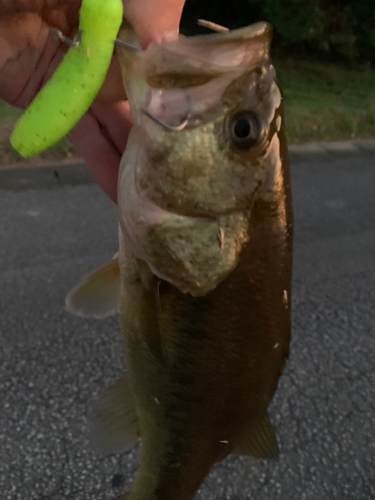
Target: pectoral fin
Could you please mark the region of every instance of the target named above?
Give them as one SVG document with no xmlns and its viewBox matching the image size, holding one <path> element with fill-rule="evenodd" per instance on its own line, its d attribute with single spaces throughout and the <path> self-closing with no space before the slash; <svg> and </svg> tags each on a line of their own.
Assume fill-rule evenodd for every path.
<svg viewBox="0 0 375 500">
<path fill-rule="evenodd" d="M 131 446 L 139 436 L 138 421 L 127 373 L 103 393 L 95 404 L 92 412 L 90 425 L 91 429 L 90 434 L 90 440 L 95 450 L 105 453 L 113 453 L 123 451 Z"/>
<path fill-rule="evenodd" d="M 82 281 L 71 290 L 68 294 L 65 302 L 67 311 L 77 316 L 88 318 L 92 318 L 101 319 L 115 314 L 119 311 L 120 295 L 120 274 L 118 257 L 112 261 L 96 269 L 84 277 Z"/>
<path fill-rule="evenodd" d="M 264 459 L 268 458 L 277 459 L 279 454 L 277 440 L 270 422 L 266 414 L 264 417 L 254 424 L 253 422 L 250 428 L 245 432 L 239 443 L 233 452 L 235 454 L 247 455 L 255 458 Z"/>
</svg>

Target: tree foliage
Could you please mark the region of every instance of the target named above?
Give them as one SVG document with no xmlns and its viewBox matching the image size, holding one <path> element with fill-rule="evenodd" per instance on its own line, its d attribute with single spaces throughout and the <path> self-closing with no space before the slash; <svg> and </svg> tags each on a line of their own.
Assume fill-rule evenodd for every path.
<svg viewBox="0 0 375 500">
<path fill-rule="evenodd" d="M 367 62 L 375 63 L 375 0 L 193 0 L 187 0 L 182 25 L 186 33 L 191 34 L 197 32 L 196 23 L 197 18 L 204 18 L 227 26 L 231 29 L 242 26 L 261 20 L 266 20 L 274 26 L 275 45 L 278 50 L 284 53 L 300 54 L 318 58 L 324 57 L 328 59 Z"/>
</svg>

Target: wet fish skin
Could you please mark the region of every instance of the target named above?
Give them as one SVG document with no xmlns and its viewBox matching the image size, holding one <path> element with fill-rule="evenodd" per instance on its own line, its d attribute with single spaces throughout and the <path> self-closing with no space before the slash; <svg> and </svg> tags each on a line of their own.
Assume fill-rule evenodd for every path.
<svg viewBox="0 0 375 500">
<path fill-rule="evenodd" d="M 263 61 L 248 74 L 240 76 L 226 88 L 217 117 L 198 127 L 175 133 L 161 130 L 157 145 L 160 165 L 168 157 L 166 170 L 159 169 L 151 139 L 146 152 L 152 165 L 140 184 L 149 199 L 164 210 L 186 217 L 212 217 L 239 210 L 246 215 L 248 240 L 240 247 L 238 261 L 223 281 L 202 297 L 183 292 L 167 281 L 159 279 L 141 259 L 129 254 L 129 245 L 127 232 L 121 236 L 120 267 L 122 275 L 122 293 L 121 322 L 132 390 L 142 438 L 141 460 L 133 490 L 127 496 L 127 500 L 190 500 L 213 465 L 237 450 L 246 449 L 243 443 L 264 419 L 288 355 L 290 335 L 290 302 L 292 239 L 292 218 L 288 158 L 284 133 L 282 101 L 271 70 Z M 233 115 L 233 107 L 236 111 L 249 110 L 270 118 L 263 120 L 263 135 L 253 148 L 238 151 L 226 143 L 223 134 L 223 123 L 227 114 Z M 225 206 L 224 185 L 233 175 L 232 171 L 242 163 L 254 171 L 244 182 L 240 181 L 233 204 Z M 256 435 L 249 444 L 251 455 L 265 455 L 266 442 L 270 437 L 258 444 Z M 254 96 L 242 96 L 245 85 L 258 91 L 258 110 L 253 107 Z M 190 171 L 194 177 L 200 167 L 199 180 L 195 190 L 186 188 Z M 197 144 L 190 156 L 178 154 L 195 138 Z M 214 190 L 216 170 L 224 164 L 226 170 Z M 188 160 L 187 169 L 180 168 Z M 195 170 L 191 168 L 193 155 Z"/>
<path fill-rule="evenodd" d="M 148 161 L 152 169 L 145 166 L 140 184 L 146 196 L 158 206 L 168 211 L 182 215 L 198 217 L 216 217 L 218 213 L 227 214 L 237 210 L 248 210 L 253 203 L 252 194 L 256 191 L 263 181 L 264 172 L 267 167 L 267 159 L 263 158 L 263 166 L 258 158 L 265 154 L 269 130 L 274 117 L 275 100 L 281 103 L 281 94 L 275 83 L 274 68 L 261 65 L 232 81 L 226 88 L 217 107 L 213 106 L 212 115 L 216 110 L 217 116 L 212 119 L 209 113 L 205 120 L 209 120 L 180 132 L 159 131 L 163 139 L 156 141 L 150 140 L 147 149 Z M 259 118 L 260 136 L 255 145 L 249 148 L 233 144 L 231 136 L 231 124 L 236 116 L 244 114 L 248 109 Z M 244 92 L 242 89 L 254 87 L 254 92 Z M 194 123 L 194 109 L 190 120 Z"/>
<path fill-rule="evenodd" d="M 159 46 L 152 46 L 142 53 L 121 49 L 119 55 L 134 122 L 120 171 L 118 196 L 120 224 L 135 255 L 148 263 L 154 274 L 195 296 L 201 295 L 211 290 L 233 270 L 238 261 L 242 246 L 250 238 L 243 226 L 238 230 L 237 224 L 240 219 L 248 219 L 256 197 L 267 196 L 267 189 L 272 193 L 282 176 L 280 161 L 280 141 L 278 132 L 282 124 L 281 107 L 282 99 L 268 55 L 271 30 L 265 22 L 254 26 L 223 34 L 182 40 Z M 223 234 L 225 216 L 231 216 L 233 223 L 224 235 L 226 244 L 219 251 L 216 244 L 217 236 Z M 187 118 L 184 130 L 173 131 L 160 125 L 160 120 L 166 124 L 180 122 Z M 250 132 L 248 138 L 236 137 L 236 126 L 247 122 Z M 170 71 L 171 64 L 180 75 L 177 88 L 170 88 Z M 181 234 L 175 234 L 173 249 L 170 243 L 170 230 L 181 227 Z M 212 79 L 197 86 L 197 75 L 208 76 Z M 204 219 L 207 231 L 197 227 Z M 148 118 L 157 114 L 159 123 Z M 167 88 L 153 88 L 156 83 Z M 127 38 L 128 29 L 120 34 Z M 154 79 L 150 67 L 154 68 Z"/>
<path fill-rule="evenodd" d="M 120 249 L 118 262 L 121 287 L 119 305 L 128 373 L 99 408 L 97 432 L 113 443 L 140 437 L 142 441 L 140 464 L 133 489 L 123 497 L 129 500 L 191 500 L 213 465 L 231 453 L 245 454 L 259 458 L 271 458 L 277 456 L 277 442 L 267 416 L 267 409 L 275 391 L 289 352 L 290 331 L 292 243 L 292 211 L 287 150 L 284 129 L 283 102 L 268 55 L 270 27 L 261 23 L 242 30 L 150 47 L 146 53 L 135 54 L 125 49 L 119 52 L 125 83 L 135 122 L 122 163 L 119 184 Z M 103 280 L 103 287 L 97 291 L 98 276 L 93 272 L 67 299 L 70 310 L 83 315 L 88 306 L 87 291 L 94 287 L 95 314 L 107 315 L 115 307 L 107 297 L 118 297 L 110 280 Z M 178 132 L 165 129 L 141 112 L 143 107 L 168 123 L 177 124 L 189 113 L 187 126 Z M 252 137 L 239 141 L 232 135 L 239 116 L 250 119 Z M 127 28 L 119 35 L 133 42 L 131 31 Z M 108 274 L 116 275 L 113 262 L 108 265 Z M 238 135 L 245 134 L 247 125 L 242 122 Z M 128 422 L 124 433 L 118 432 L 122 422 Z M 103 310 L 98 307 L 102 293 Z M 105 266 L 98 271 L 105 275 Z"/>
<path fill-rule="evenodd" d="M 290 324 L 289 305 L 284 305 L 283 298 L 284 290 L 290 290 L 290 237 L 274 218 L 276 209 L 259 205 L 254 222 L 257 227 L 234 272 L 212 292 L 205 297 L 195 298 L 180 292 L 173 286 L 150 275 L 149 289 L 138 290 L 142 297 L 134 301 L 133 290 L 126 289 L 132 299 L 122 311 L 122 326 L 126 340 L 126 353 L 129 364 L 129 373 L 141 422 L 142 447 L 141 464 L 131 499 L 191 499 L 212 466 L 238 447 L 247 429 L 265 415 L 288 355 Z M 138 325 L 129 325 L 130 316 L 147 315 L 149 321 L 141 332 Z M 160 295 L 160 309 L 155 300 L 156 293 Z M 278 241 L 269 246 L 269 239 Z"/>
</svg>

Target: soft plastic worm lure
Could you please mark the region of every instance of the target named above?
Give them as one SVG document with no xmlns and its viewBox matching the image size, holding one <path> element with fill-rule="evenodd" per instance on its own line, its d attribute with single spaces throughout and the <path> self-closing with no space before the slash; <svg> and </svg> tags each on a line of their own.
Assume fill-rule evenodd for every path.
<svg viewBox="0 0 375 500">
<path fill-rule="evenodd" d="M 73 43 L 58 68 L 49 81 L 37 95 L 18 122 L 11 136 L 11 143 L 15 150 L 24 157 L 32 156 L 46 149 L 66 135 L 74 126 L 88 109 L 103 83 L 110 64 L 114 48 L 114 42 L 121 24 L 123 11 L 122 0 L 83 0 L 80 11 L 79 42 Z"/>
</svg>

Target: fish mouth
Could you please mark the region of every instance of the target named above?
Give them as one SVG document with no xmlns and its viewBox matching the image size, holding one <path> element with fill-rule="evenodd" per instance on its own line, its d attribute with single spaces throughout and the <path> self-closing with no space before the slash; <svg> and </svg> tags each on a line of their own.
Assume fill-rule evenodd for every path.
<svg viewBox="0 0 375 500">
<path fill-rule="evenodd" d="M 137 116 L 133 130 L 140 135 L 139 148 L 144 150 L 137 164 L 135 186 L 139 195 L 148 197 L 158 207 L 168 212 L 189 217 L 214 219 L 219 216 L 243 209 L 250 209 L 264 177 L 269 147 L 275 129 L 274 125 L 281 96 L 276 86 L 274 66 L 266 63 L 244 71 L 233 71 L 203 85 L 181 89 L 157 89 L 149 88 L 137 103 Z M 252 128 L 257 131 L 255 139 L 250 137 L 251 141 L 233 142 L 235 117 L 252 118 Z"/>
<path fill-rule="evenodd" d="M 258 149 L 244 158 L 231 148 L 224 133 L 226 113 L 237 111 L 250 90 L 245 81 L 248 76 L 256 80 L 255 69 L 263 65 L 269 66 L 269 48 L 272 28 L 266 23 L 259 23 L 250 27 L 225 33 L 185 38 L 159 45 L 150 45 L 146 51 L 135 53 L 128 49 L 119 47 L 120 64 L 135 123 L 122 162 L 118 190 L 120 226 L 134 255 L 145 262 L 156 276 L 171 283 L 183 292 L 197 296 L 209 293 L 231 272 L 237 263 L 243 246 L 249 239 L 249 218 L 254 199 L 264 175 L 257 162 Z M 263 100 L 253 92 L 257 104 Z M 126 40 L 126 30 L 118 36 Z"/>
<path fill-rule="evenodd" d="M 140 61 L 139 72 L 143 74 L 148 85 L 154 88 L 173 89 L 183 89 L 189 87 L 201 85 L 226 74 L 256 65 L 262 60 L 269 59 L 269 48 L 272 36 L 272 28 L 267 22 L 260 22 L 247 27 L 225 32 L 181 38 L 158 45 L 153 43 L 142 55 Z"/>
<path fill-rule="evenodd" d="M 178 127 L 186 121 L 189 112 L 182 112 L 183 117 L 171 124 L 168 120 L 168 112 L 171 116 L 177 108 L 184 109 L 181 98 L 177 106 L 173 106 L 173 91 L 181 96 L 187 91 L 194 93 L 194 88 L 201 88 L 212 82 L 216 82 L 226 78 L 230 80 L 256 66 L 262 61 L 269 61 L 269 51 L 273 28 L 267 23 L 261 22 L 241 29 L 218 33 L 182 38 L 160 44 L 150 44 L 145 51 L 135 52 L 125 46 L 119 45 L 117 49 L 124 82 L 132 113 L 135 118 L 144 110 L 167 126 Z M 135 39 L 135 34 L 125 23 L 120 30 L 118 40 L 132 44 Z M 207 86 L 208 94 L 215 95 L 219 93 Z M 189 126 L 194 126 L 194 120 L 189 120 Z M 195 102 L 194 96 L 190 96 L 190 102 Z M 172 113 L 163 108 L 172 108 Z M 202 116 L 202 108 L 198 112 Z M 156 102 L 156 108 L 152 106 Z M 190 110 L 192 116 L 194 110 Z"/>
</svg>

